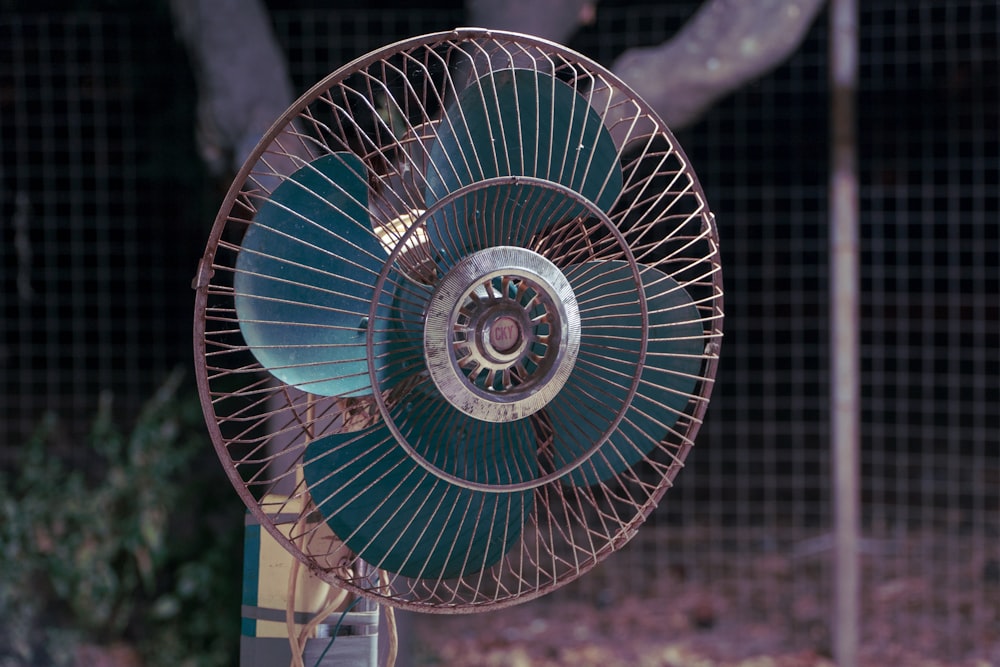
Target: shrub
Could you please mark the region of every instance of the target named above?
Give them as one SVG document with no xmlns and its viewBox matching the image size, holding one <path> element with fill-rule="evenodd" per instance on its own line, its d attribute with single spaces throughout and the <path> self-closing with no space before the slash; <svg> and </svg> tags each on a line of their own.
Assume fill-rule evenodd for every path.
<svg viewBox="0 0 1000 667">
<path fill-rule="evenodd" d="M 146 666 L 213 667 L 234 664 L 238 645 L 242 524 L 242 505 L 227 483 L 211 447 L 194 391 L 182 391 L 184 375 L 175 371 L 144 406 L 127 436 L 114 422 L 109 396 L 101 399 L 85 445 L 89 459 L 84 467 L 54 453 L 59 431 L 59 418 L 48 414 L 22 449 L 14 474 L 0 477 L 0 555 L 5 566 L 0 569 L 0 667 L 74 664 L 82 647 L 130 645 Z"/>
</svg>

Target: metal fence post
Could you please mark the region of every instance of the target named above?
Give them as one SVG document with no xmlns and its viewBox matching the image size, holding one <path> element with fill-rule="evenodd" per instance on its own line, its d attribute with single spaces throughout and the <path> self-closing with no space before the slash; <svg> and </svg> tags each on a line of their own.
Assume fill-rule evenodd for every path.
<svg viewBox="0 0 1000 667">
<path fill-rule="evenodd" d="M 831 359 L 831 433 L 835 543 L 833 577 L 834 614 L 832 632 L 834 657 L 839 667 L 854 667 L 857 663 L 860 579 L 858 550 L 859 534 L 859 434 L 860 430 L 859 331 L 859 264 L 858 229 L 859 207 L 856 162 L 855 99 L 858 65 L 857 0 L 832 0 L 830 7 L 831 119 L 830 241 Z"/>
</svg>

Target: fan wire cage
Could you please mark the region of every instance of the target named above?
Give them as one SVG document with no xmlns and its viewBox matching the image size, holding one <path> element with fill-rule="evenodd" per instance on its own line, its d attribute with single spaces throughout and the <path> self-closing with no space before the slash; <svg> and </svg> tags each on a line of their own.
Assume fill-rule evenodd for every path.
<svg viewBox="0 0 1000 667">
<path fill-rule="evenodd" d="M 342 589 L 396 607 L 432 612 L 482 611 L 529 600 L 575 580 L 628 541 L 660 501 L 687 457 L 704 415 L 714 380 L 722 331 L 722 281 L 715 220 L 681 147 L 652 110 L 609 71 L 564 47 L 525 35 L 465 28 L 396 43 L 351 62 L 311 88 L 269 130 L 238 174 L 217 216 L 196 281 L 195 353 L 203 407 L 215 447 L 233 485 L 263 528 L 315 574 Z"/>
</svg>

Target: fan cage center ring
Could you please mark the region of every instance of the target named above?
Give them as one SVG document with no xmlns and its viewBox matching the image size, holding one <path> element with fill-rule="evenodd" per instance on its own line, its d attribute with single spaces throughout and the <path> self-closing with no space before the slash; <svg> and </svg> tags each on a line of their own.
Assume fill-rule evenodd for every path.
<svg viewBox="0 0 1000 667">
<path fill-rule="evenodd" d="M 482 421 L 507 422 L 528 416 L 543 408 L 564 386 L 576 361 L 580 344 L 580 316 L 576 298 L 566 277 L 551 261 L 531 250 L 513 246 L 498 246 L 479 250 L 465 257 L 441 280 L 429 301 L 424 326 L 424 349 L 431 378 L 446 399 L 461 412 Z"/>
</svg>

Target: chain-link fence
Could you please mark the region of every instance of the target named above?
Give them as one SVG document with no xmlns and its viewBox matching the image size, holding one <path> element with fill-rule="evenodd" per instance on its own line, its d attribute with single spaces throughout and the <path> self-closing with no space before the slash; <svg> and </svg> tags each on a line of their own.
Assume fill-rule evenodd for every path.
<svg viewBox="0 0 1000 667">
<path fill-rule="evenodd" d="M 894 644 L 927 656 L 1000 661 L 1000 93 L 1000 12 L 993 0 L 877 0 L 862 3 L 859 108 L 862 269 L 862 650 Z M 190 364 L 190 281 L 220 194 L 208 187 L 194 147 L 194 89 L 185 56 L 172 39 L 167 13 L 46 15 L 9 13 L 0 17 L 0 111 L 2 262 L 0 373 L 1 465 L 46 408 L 86 417 L 99 391 L 112 390 L 126 409 L 175 364 Z M 828 107 L 826 18 L 822 15 L 801 49 L 778 70 L 722 100 L 697 124 L 679 134 L 718 217 L 725 271 L 727 319 L 720 372 L 704 429 L 675 487 L 634 543 L 565 593 L 583 598 L 642 593 L 651 579 L 703 583 L 734 608 L 787 628 L 782 641 L 826 651 L 831 579 L 831 534 L 828 381 Z M 463 24 L 461 12 L 276 11 L 275 26 L 299 91 L 347 61 L 392 40 Z M 580 31 L 570 45 L 608 65 L 625 48 L 667 40 L 699 3 L 679 2 L 620 8 L 598 6 L 596 22 Z"/>
<path fill-rule="evenodd" d="M 194 145 L 192 82 L 182 49 L 173 43 L 166 15 L 118 13 L 106 14 L 0 13 L 0 212 L 2 275 L 0 305 L 0 462 L 10 461 L 13 445 L 32 431 L 45 410 L 59 411 L 69 425 L 92 414 L 99 392 L 111 390 L 123 412 L 136 407 L 174 365 L 188 363 L 190 344 L 190 277 L 204 233 L 203 175 Z"/>
</svg>

